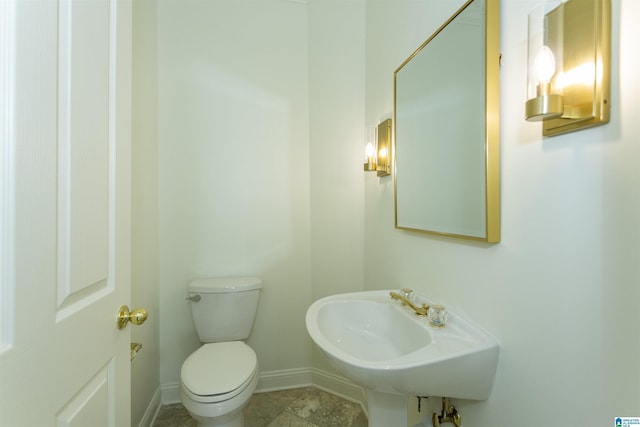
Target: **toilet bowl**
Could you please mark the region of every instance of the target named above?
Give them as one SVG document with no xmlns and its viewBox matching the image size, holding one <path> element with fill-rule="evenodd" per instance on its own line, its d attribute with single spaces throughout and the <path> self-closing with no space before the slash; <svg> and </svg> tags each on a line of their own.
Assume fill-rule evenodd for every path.
<svg viewBox="0 0 640 427">
<path fill-rule="evenodd" d="M 198 421 L 198 427 L 244 427 L 242 411 L 257 387 L 259 370 L 256 354 L 243 340 L 248 337 L 255 315 L 261 283 L 257 278 L 227 278 L 225 279 L 203 279 L 189 283 L 189 299 L 194 320 L 199 338 L 204 344 L 187 358 L 181 367 L 180 397 L 183 404 L 193 418 Z"/>
<path fill-rule="evenodd" d="M 242 410 L 252 395 L 258 383 L 258 367 L 256 355 L 252 349 L 241 341 L 205 344 L 187 358 L 184 363 L 181 370 L 181 400 L 185 407 L 198 422 L 198 427 L 243 427 Z"/>
</svg>

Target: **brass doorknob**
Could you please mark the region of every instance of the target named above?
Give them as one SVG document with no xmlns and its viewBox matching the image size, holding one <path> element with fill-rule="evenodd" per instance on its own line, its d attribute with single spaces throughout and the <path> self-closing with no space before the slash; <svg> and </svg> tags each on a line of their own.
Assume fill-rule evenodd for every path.
<svg viewBox="0 0 640 427">
<path fill-rule="evenodd" d="M 132 324 L 137 325 L 144 323 L 148 316 L 148 314 L 146 310 L 142 308 L 137 308 L 130 312 L 127 305 L 122 305 L 119 310 L 117 317 L 117 323 L 118 329 L 123 329 L 127 324 L 130 321 Z"/>
</svg>

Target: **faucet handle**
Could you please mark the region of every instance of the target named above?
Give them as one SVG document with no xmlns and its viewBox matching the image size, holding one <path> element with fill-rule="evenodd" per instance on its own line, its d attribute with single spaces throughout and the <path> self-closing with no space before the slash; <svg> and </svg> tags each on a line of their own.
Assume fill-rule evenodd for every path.
<svg viewBox="0 0 640 427">
<path fill-rule="evenodd" d="M 406 288 L 404 288 L 401 289 L 402 294 L 405 298 L 409 298 L 410 294 L 414 292 L 413 289 L 404 287 Z"/>
</svg>

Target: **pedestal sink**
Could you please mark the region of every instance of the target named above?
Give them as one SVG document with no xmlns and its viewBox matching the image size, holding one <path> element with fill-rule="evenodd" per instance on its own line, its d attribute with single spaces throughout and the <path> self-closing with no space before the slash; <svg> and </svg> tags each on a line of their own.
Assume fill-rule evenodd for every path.
<svg viewBox="0 0 640 427">
<path fill-rule="evenodd" d="M 367 391 L 369 420 L 369 427 L 403 427 L 407 425 L 407 405 L 409 396 L 433 396 L 477 400 L 486 400 L 490 394 L 497 365 L 499 349 L 498 343 L 481 328 L 449 310 L 448 323 L 442 328 L 431 327 L 424 317 L 417 316 L 411 308 L 390 299 L 390 290 L 339 294 L 323 298 L 313 303 L 306 313 L 306 325 L 311 338 L 327 357 L 334 368 L 355 383 L 361 385 Z M 416 302 L 430 304 L 427 299 L 416 295 Z"/>
</svg>

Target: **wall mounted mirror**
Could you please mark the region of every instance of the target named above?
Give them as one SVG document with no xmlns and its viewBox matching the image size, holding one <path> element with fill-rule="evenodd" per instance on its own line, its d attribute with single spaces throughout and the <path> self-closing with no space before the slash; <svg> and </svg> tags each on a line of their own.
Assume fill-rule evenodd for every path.
<svg viewBox="0 0 640 427">
<path fill-rule="evenodd" d="M 500 242 L 499 87 L 499 0 L 469 0 L 407 59 L 394 73 L 394 152 L 395 214 L 396 228 L 421 231 L 490 242 Z"/>
</svg>

